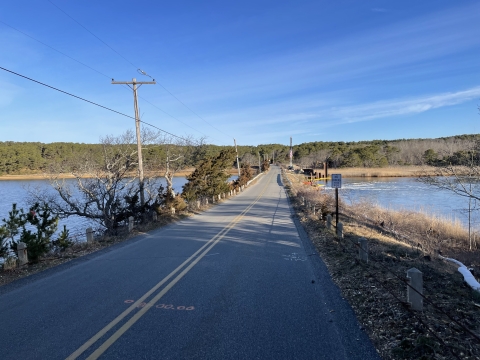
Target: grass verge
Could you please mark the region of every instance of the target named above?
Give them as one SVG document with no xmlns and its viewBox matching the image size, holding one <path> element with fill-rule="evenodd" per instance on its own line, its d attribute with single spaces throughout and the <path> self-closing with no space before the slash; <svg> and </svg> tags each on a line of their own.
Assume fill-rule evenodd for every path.
<svg viewBox="0 0 480 360">
<path fill-rule="evenodd" d="M 290 174 L 291 185 L 287 186 L 295 212 L 321 257 L 326 264 L 332 277 L 354 310 L 359 321 L 366 330 L 383 359 L 480 359 L 480 295 L 466 285 L 456 267 L 439 259 L 434 253 L 439 246 L 445 255 L 456 254 L 469 254 L 474 262 L 480 259 L 480 251 L 464 251 L 465 241 L 465 231 L 454 224 L 450 224 L 434 219 L 437 232 L 425 240 L 425 234 L 430 228 L 417 219 L 427 215 L 409 216 L 376 210 L 378 212 L 366 212 L 365 207 L 341 205 L 341 221 L 344 225 L 344 238 L 337 237 L 332 230 L 327 229 L 318 212 L 314 214 L 311 207 L 303 205 L 303 199 L 325 214 L 333 210 L 333 200 L 327 193 L 302 186 L 302 180 Z M 407 301 L 406 270 L 417 267 L 423 274 L 424 288 L 424 309 L 420 312 L 412 311 Z M 369 245 L 369 260 L 367 264 L 357 260 L 358 249 L 357 242 L 360 237 L 368 238 Z M 389 215 L 388 221 L 384 217 Z"/>
</svg>

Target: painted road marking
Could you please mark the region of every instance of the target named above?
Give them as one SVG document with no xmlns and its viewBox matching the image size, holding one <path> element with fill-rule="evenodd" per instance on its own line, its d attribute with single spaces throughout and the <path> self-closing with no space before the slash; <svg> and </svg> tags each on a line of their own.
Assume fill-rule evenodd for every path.
<svg viewBox="0 0 480 360">
<path fill-rule="evenodd" d="M 186 310 L 188 311 L 195 310 L 195 307 L 193 306 L 176 306 L 172 304 L 159 304 L 155 306 L 155 308 L 159 309 L 182 310 Z M 142 308 L 147 305 L 145 302 L 143 302 L 136 307 L 138 308 Z M 128 304 L 131 303 L 132 303 L 136 300 L 134 300 L 128 299 L 130 300 L 125 300 L 124 303 Z"/>
<path fill-rule="evenodd" d="M 301 255 L 297 253 L 293 253 L 289 255 L 283 255 L 283 257 L 285 260 L 292 261 L 306 261 L 306 257 Z"/>
<path fill-rule="evenodd" d="M 168 284 L 149 302 L 134 315 L 86 359 L 96 359 L 101 355 L 122 335 L 150 309 L 159 300 L 215 246 L 251 209 L 261 198 L 265 192 L 274 173 L 270 173 L 268 180 L 261 192 L 253 202 L 238 215 L 224 228 L 186 260 L 139 299 L 74 352 L 66 360 L 71 360 L 75 359 L 92 346 L 96 342 L 133 311 L 151 295 L 163 285 L 179 271 L 191 261 L 193 261 L 179 275 Z M 203 251 L 199 256 L 198 254 Z"/>
</svg>

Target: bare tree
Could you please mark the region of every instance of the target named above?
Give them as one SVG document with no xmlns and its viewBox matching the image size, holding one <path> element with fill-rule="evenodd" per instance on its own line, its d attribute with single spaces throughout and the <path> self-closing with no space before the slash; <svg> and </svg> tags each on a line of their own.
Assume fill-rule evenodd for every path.
<svg viewBox="0 0 480 360">
<path fill-rule="evenodd" d="M 139 186 L 137 181 L 137 168 L 138 162 L 135 135 L 131 130 L 117 137 L 109 136 L 102 138 L 100 142 L 103 150 L 101 159 L 96 159 L 88 152 L 81 155 L 71 164 L 60 164 L 52 165 L 47 175 L 52 186 L 55 191 L 30 191 L 30 202 L 47 203 L 54 213 L 61 217 L 78 216 L 94 220 L 106 228 L 108 232 L 115 232 L 118 225 L 130 216 L 140 217 L 154 200 L 155 192 L 150 189 L 143 208 L 138 204 L 139 194 Z M 147 131 L 142 134 L 144 142 L 150 141 L 155 138 L 155 134 Z M 69 171 L 65 169 L 74 169 L 69 172 L 74 178 L 73 182 L 66 180 L 61 176 Z M 145 186 L 148 190 L 153 184 L 148 177 L 145 182 Z"/>
<path fill-rule="evenodd" d="M 477 144 L 469 150 L 470 158 L 469 163 L 459 166 L 455 166 L 450 164 L 442 166 L 435 167 L 434 174 L 424 171 L 418 179 L 418 181 L 436 188 L 448 191 L 454 194 L 468 199 L 468 219 L 469 241 L 469 249 L 471 250 L 475 244 L 472 240 L 471 227 L 471 222 L 472 202 L 480 201 L 480 145 Z"/>
<path fill-rule="evenodd" d="M 241 161 L 241 163 L 251 165 L 258 165 L 258 157 L 254 155 L 249 152 L 247 152 L 242 156 Z"/>
<path fill-rule="evenodd" d="M 155 159 L 155 164 L 152 169 L 156 173 L 160 172 L 161 176 L 166 180 L 166 193 L 172 198 L 176 197 L 173 187 L 173 178 L 178 172 L 194 166 L 194 162 L 195 154 L 204 143 L 204 138 L 197 140 L 190 136 L 182 138 L 167 136 L 157 139 L 157 145 L 161 147 L 163 151 L 159 157 Z"/>
</svg>

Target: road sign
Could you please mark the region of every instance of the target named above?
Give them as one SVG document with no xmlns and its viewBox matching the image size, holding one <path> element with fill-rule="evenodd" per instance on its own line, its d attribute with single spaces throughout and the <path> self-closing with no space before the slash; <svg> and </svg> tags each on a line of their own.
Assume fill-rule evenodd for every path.
<svg viewBox="0 0 480 360">
<path fill-rule="evenodd" d="M 331 187 L 334 188 L 341 188 L 342 186 L 342 179 L 341 174 L 331 174 Z"/>
</svg>

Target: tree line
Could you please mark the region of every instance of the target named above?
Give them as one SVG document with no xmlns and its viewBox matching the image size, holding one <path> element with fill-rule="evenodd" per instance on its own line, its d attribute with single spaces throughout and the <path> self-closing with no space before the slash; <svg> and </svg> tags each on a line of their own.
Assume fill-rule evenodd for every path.
<svg viewBox="0 0 480 360">
<path fill-rule="evenodd" d="M 17 245 L 21 242 L 28 247 L 30 262 L 37 262 L 40 257 L 50 252 L 62 251 L 73 244 L 66 228 L 55 237 L 59 219 L 77 216 L 92 220 L 99 225 L 98 230 L 109 236 L 121 234 L 132 217 L 136 223 L 146 223 L 154 216 L 168 216 L 174 209 L 180 211 L 195 207 L 198 201 L 205 203 L 207 199 L 213 200 L 232 190 L 237 190 L 253 178 L 253 171 L 247 163 L 242 164 L 239 179 L 228 182 L 236 156 L 233 146 L 225 149 L 208 147 L 200 140 L 162 137 L 161 133 L 143 131 L 141 140 L 146 146 L 146 165 L 150 172 L 143 180 L 137 176 L 138 158 L 135 135 L 132 131 L 128 131 L 118 137 L 108 136 L 100 139 L 100 151 L 94 147 L 70 147 L 71 154 L 57 153 L 58 157 L 47 164 L 44 170 L 54 191 L 48 188 L 29 189 L 28 210 L 18 209 L 14 202 L 8 217 L 3 219 L 0 224 L 0 256 L 9 259 L 18 257 Z M 177 171 L 182 170 L 192 165 L 196 169 L 187 177 L 187 181 L 180 194 L 174 194 L 172 179 Z M 74 181 L 65 181 L 61 176 L 68 172 L 74 177 Z M 159 177 L 166 179 L 166 185 L 159 181 Z M 267 171 L 269 167 L 264 164 L 263 171 Z"/>
<path fill-rule="evenodd" d="M 321 141 L 304 143 L 293 146 L 294 162 L 304 167 L 320 166 L 326 160 L 331 167 L 376 167 L 430 164 L 431 165 L 444 164 L 460 165 L 466 162 L 474 151 L 476 142 L 480 139 L 480 135 L 474 134 L 432 139 L 414 139 L 380 140 L 353 142 L 335 142 Z M 96 161 L 101 161 L 104 149 L 102 144 L 66 143 L 15 142 L 0 142 L 0 175 L 31 174 L 48 172 L 49 167 L 53 164 L 60 165 L 69 173 L 73 170 L 79 157 L 88 154 L 90 158 Z M 237 146 L 241 162 L 256 166 L 274 157 L 278 162 L 289 162 L 289 146 L 281 144 L 265 144 L 256 146 Z M 163 144 L 146 144 L 143 153 L 145 165 L 152 168 L 162 159 L 168 156 L 167 152 L 182 152 L 177 150 L 189 145 L 181 144 L 167 146 Z M 204 156 L 214 156 L 222 151 L 231 150 L 234 146 L 220 146 L 209 144 L 202 144 L 201 151 L 197 151 L 196 155 L 189 158 L 191 168 Z"/>
</svg>

